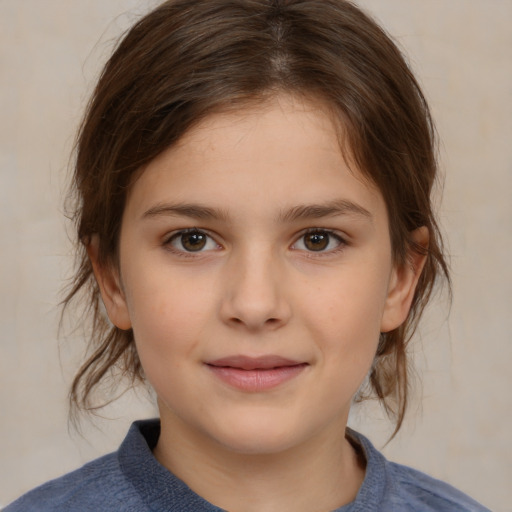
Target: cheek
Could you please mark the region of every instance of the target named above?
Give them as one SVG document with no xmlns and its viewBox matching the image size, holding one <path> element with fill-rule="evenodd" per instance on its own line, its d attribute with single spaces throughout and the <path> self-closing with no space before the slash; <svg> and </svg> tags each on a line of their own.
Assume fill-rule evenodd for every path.
<svg viewBox="0 0 512 512">
<path fill-rule="evenodd" d="M 387 280 L 382 277 L 382 273 L 374 272 L 359 272 L 354 268 L 349 272 L 340 272 L 338 276 L 318 285 L 307 294 L 303 294 L 303 299 L 300 306 L 301 316 L 324 358 L 345 367 L 349 361 L 359 370 L 361 366 L 371 366 L 379 339 L 381 321 L 385 303 L 387 287 Z"/>
<path fill-rule="evenodd" d="M 197 290 L 193 283 L 179 276 L 156 276 L 145 273 L 131 280 L 131 286 L 127 294 L 127 301 L 134 332 L 135 341 L 141 362 L 150 381 L 151 375 L 157 368 L 166 369 L 179 366 L 183 358 L 192 357 L 202 332 L 207 329 L 207 312 L 213 308 L 207 290 Z"/>
</svg>

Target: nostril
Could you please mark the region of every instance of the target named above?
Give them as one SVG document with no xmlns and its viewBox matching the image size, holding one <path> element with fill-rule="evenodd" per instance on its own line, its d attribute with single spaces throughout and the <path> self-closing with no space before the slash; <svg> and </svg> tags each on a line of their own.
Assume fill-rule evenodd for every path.
<svg viewBox="0 0 512 512">
<path fill-rule="evenodd" d="M 250 322 L 245 321 L 241 318 L 237 317 L 231 317 L 229 320 L 233 326 L 241 326 L 243 325 L 249 328 L 254 328 L 256 329 L 264 327 L 269 328 L 274 328 L 278 327 L 281 323 L 280 319 L 275 317 L 271 317 L 265 320 L 261 323 L 258 322 L 253 324 Z"/>
</svg>

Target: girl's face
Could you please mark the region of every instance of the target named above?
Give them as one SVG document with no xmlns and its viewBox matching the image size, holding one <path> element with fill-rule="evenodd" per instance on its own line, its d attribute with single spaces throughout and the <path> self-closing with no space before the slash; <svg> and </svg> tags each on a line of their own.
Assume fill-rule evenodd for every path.
<svg viewBox="0 0 512 512">
<path fill-rule="evenodd" d="M 392 259 L 386 207 L 380 192 L 363 179 L 358 169 L 350 171 L 340 150 L 337 131 L 321 106 L 281 95 L 262 107 L 212 116 L 188 132 L 181 141 L 150 163 L 129 191 L 121 229 L 119 273 L 95 268 L 110 318 L 121 329 L 133 328 L 137 348 L 146 376 L 158 395 L 163 429 L 172 427 L 175 436 L 194 438 L 239 453 L 274 453 L 326 436 L 341 436 L 353 397 L 372 365 L 380 333 L 396 328 L 406 317 L 417 278 L 409 265 L 397 269 Z"/>
</svg>

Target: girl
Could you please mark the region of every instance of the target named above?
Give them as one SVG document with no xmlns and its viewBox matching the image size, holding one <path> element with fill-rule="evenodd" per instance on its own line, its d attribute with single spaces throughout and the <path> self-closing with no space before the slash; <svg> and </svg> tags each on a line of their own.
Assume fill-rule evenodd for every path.
<svg viewBox="0 0 512 512">
<path fill-rule="evenodd" d="M 486 509 L 448 485 L 406 467 L 387 462 L 366 438 L 346 427 L 351 402 L 374 394 L 400 427 L 406 410 L 408 381 L 406 347 L 438 277 L 449 276 L 429 195 L 436 176 L 434 132 L 426 102 L 403 58 L 385 33 L 355 6 L 344 0 L 169 0 L 141 20 L 124 37 L 103 71 L 79 133 L 74 181 L 80 263 L 67 304 L 85 290 L 93 317 L 92 352 L 74 379 L 71 394 L 73 406 L 89 410 L 97 384 L 114 369 L 152 386 L 157 395 L 160 420 L 135 422 L 119 450 L 27 494 L 5 509 L 9 512 L 21 510 L 232 511 L 480 511 Z"/>
</svg>

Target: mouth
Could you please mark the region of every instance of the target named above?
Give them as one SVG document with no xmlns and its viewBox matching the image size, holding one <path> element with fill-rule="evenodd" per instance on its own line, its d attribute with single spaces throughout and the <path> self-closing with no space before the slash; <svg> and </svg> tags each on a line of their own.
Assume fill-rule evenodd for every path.
<svg viewBox="0 0 512 512">
<path fill-rule="evenodd" d="M 310 365 L 307 363 L 293 360 L 274 355 L 263 356 L 254 358 L 252 357 L 238 355 L 219 359 L 205 363 L 207 367 L 216 377 L 229 386 L 247 392 L 259 392 L 269 390 L 279 386 L 293 379 L 301 374 Z"/>
</svg>

